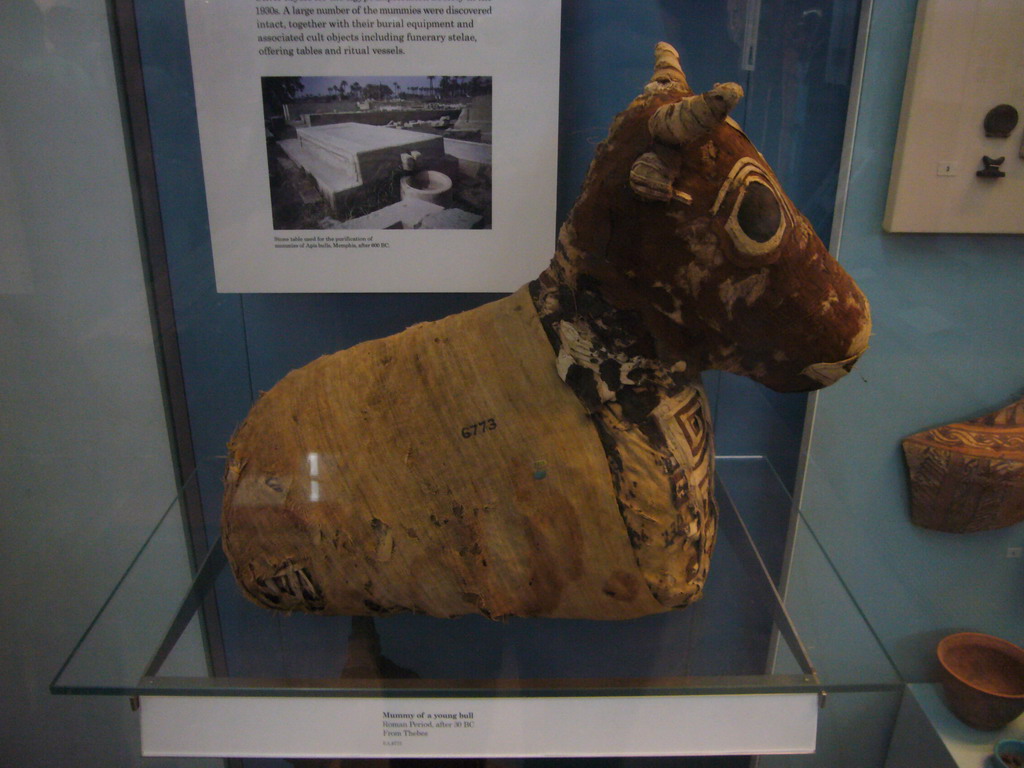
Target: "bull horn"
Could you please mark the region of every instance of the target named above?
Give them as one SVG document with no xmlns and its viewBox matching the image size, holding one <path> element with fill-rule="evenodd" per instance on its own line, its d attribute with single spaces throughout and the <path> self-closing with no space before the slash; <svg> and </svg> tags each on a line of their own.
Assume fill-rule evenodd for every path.
<svg viewBox="0 0 1024 768">
<path fill-rule="evenodd" d="M 666 144 L 681 145 L 699 138 L 710 131 L 727 116 L 729 112 L 743 95 L 742 87 L 735 83 L 716 84 L 713 89 L 704 93 L 685 97 L 677 102 L 660 107 L 649 120 L 649 130 L 654 138 Z"/>
<path fill-rule="evenodd" d="M 681 67 L 679 60 L 679 55 L 675 48 L 666 42 L 659 42 L 655 48 L 655 59 L 654 72 L 649 84 L 657 86 L 676 85 L 692 93 Z"/>
</svg>

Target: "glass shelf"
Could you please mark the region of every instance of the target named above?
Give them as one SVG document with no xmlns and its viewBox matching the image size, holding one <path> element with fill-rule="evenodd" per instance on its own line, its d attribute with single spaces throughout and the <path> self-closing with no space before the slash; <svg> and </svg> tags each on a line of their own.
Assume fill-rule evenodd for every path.
<svg viewBox="0 0 1024 768">
<path fill-rule="evenodd" d="M 183 536 L 179 499 L 172 503 L 52 683 L 53 693 L 125 695 L 141 699 L 144 754 L 268 756 L 504 755 L 512 738 L 518 755 L 715 754 L 813 751 L 817 708 L 827 690 L 783 605 L 776 585 L 784 569 L 779 532 L 789 525 L 792 500 L 764 457 L 718 457 L 720 532 L 705 597 L 685 610 L 619 622 L 536 619 L 495 621 L 473 616 L 445 620 L 408 614 L 376 619 L 277 614 L 255 606 L 240 595 L 218 542 L 198 569 L 186 594 L 174 594 L 165 552 Z M 453 742 L 450 733 L 425 730 L 430 737 L 384 738 L 386 714 L 410 714 L 473 714 L 477 730 Z M 601 746 L 600 733 L 582 727 L 569 737 L 560 724 L 569 721 L 602 724 L 636 736 Z M 114 659 L 104 650 L 125 631 L 137 637 L 135 657 Z M 215 625 L 223 646 L 222 670 L 213 674 L 206 629 Z M 520 743 L 508 724 L 522 721 L 532 735 Z M 296 720 L 323 725 L 299 737 L 293 728 Z M 209 745 L 194 736 L 200 724 L 212 735 Z M 645 726 L 644 706 L 655 706 L 658 714 Z M 772 728 L 750 729 L 751 718 L 773 723 Z M 265 726 L 252 731 L 253 717 Z M 391 734 L 417 729 L 395 727 Z M 663 727 L 677 718 L 680 727 Z"/>
</svg>

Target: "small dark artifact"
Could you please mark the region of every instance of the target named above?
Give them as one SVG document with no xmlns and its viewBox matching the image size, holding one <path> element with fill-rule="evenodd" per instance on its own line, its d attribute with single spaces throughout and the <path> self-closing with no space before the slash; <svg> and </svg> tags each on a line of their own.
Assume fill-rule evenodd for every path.
<svg viewBox="0 0 1024 768">
<path fill-rule="evenodd" d="M 903 440 L 903 448 L 909 471 L 911 494 L 911 521 L 922 527 L 952 533 L 965 533 L 1002 528 L 1024 520 L 1024 398 L 991 414 L 967 421 L 945 425 L 909 436 Z"/>
<path fill-rule="evenodd" d="M 976 171 L 977 176 L 983 178 L 1002 178 L 1006 176 L 1005 172 L 1000 169 L 1005 160 L 1005 156 L 1001 156 L 997 158 L 993 158 L 987 155 L 982 158 L 983 169 Z"/>
<path fill-rule="evenodd" d="M 1018 111 L 1010 104 L 1000 104 L 988 111 L 983 122 L 984 129 L 986 137 L 995 138 L 1007 138 L 1017 125 L 1018 121 Z"/>
<path fill-rule="evenodd" d="M 412 611 L 445 618 L 463 614 L 623 619 L 682 607 L 701 596 L 716 535 L 711 424 L 699 372 L 711 368 L 739 373 L 781 391 L 815 390 L 844 376 L 867 347 L 871 326 L 867 301 L 783 192 L 772 170 L 728 113 L 743 92 L 731 82 L 696 95 L 690 88 L 671 45 L 658 44 L 654 75 L 638 97 L 615 119 L 587 174 L 581 195 L 560 232 L 553 260 L 539 278 L 503 300 L 324 357 L 292 372 L 259 399 L 228 445 L 222 538 L 234 574 L 246 595 L 264 607 L 366 616 Z"/>
</svg>

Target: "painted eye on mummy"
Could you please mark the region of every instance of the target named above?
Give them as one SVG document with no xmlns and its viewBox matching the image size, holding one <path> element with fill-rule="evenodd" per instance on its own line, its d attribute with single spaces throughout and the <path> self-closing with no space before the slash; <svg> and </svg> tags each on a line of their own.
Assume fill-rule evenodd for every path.
<svg viewBox="0 0 1024 768">
<path fill-rule="evenodd" d="M 772 191 L 762 183 L 754 181 L 747 186 L 742 199 L 738 203 L 736 210 L 736 220 L 741 230 L 752 240 L 759 243 L 768 242 L 777 232 L 782 222 L 781 208 Z"/>
<path fill-rule="evenodd" d="M 782 202 L 781 193 L 772 177 L 750 158 L 742 158 L 736 164 L 722 185 L 715 203 L 711 211 L 712 215 L 728 215 L 723 226 L 737 251 L 731 257 L 742 266 L 772 264 L 780 255 L 778 250 L 790 220 L 790 214 Z"/>
</svg>

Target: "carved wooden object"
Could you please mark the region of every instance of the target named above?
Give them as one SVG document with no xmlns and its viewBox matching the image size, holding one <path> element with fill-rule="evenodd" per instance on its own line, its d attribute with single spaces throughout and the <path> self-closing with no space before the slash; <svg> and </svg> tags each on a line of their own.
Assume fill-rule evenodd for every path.
<svg viewBox="0 0 1024 768">
<path fill-rule="evenodd" d="M 415 611 L 443 617 L 463 614 L 627 618 L 684 606 L 701 596 L 716 535 L 711 427 L 699 372 L 712 368 L 740 373 L 781 391 L 803 391 L 831 384 L 847 372 L 866 347 L 871 325 L 866 300 L 782 191 L 777 178 L 728 113 L 743 91 L 730 83 L 701 94 L 691 92 L 672 46 L 657 45 L 654 78 L 615 121 L 589 170 L 580 198 L 560 232 L 553 262 L 538 279 L 506 299 L 322 358 L 291 374 L 260 398 L 229 444 L 222 536 L 235 576 L 247 595 L 261 605 L 286 610 L 356 614 Z"/>
<path fill-rule="evenodd" d="M 942 426 L 915 434 L 903 440 L 903 447 L 909 470 L 911 493 L 911 519 L 918 526 L 953 533 L 964 533 L 1002 528 L 1024 520 L 1024 398 L 993 413 L 976 419 Z"/>
</svg>

